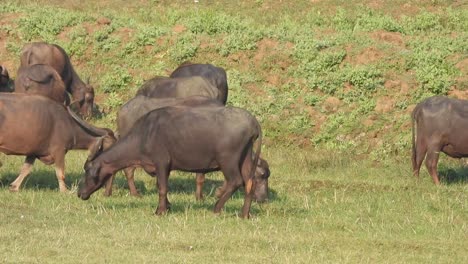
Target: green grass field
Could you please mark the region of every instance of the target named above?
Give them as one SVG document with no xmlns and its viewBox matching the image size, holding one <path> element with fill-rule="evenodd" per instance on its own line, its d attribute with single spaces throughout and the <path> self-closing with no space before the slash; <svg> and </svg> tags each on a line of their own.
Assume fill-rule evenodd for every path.
<svg viewBox="0 0 468 264">
<path fill-rule="evenodd" d="M 286 148 L 265 151 L 265 155 L 270 161 L 274 173 L 271 178 L 271 201 L 265 205 L 253 204 L 251 220 L 243 220 L 237 217 L 243 202 L 243 194 L 237 193 L 227 204 L 224 212 L 216 217 L 212 212 L 215 201 L 213 190 L 221 184 L 222 176 L 217 174 L 210 176 L 204 188 L 205 200 L 197 203 L 194 196 L 194 176 L 189 174 L 172 174 L 169 198 L 173 205 L 172 209 L 166 216 L 158 217 L 153 214 L 157 205 L 157 196 L 154 179 L 141 172 L 136 177 L 137 186 L 143 194 L 142 198 L 129 197 L 123 175 L 118 175 L 113 197 L 104 197 L 101 190 L 94 194 L 89 201 L 82 201 L 76 197 L 76 185 L 82 173 L 81 164 L 85 158 L 85 153 L 71 153 L 67 159 L 68 176 L 67 183 L 73 188 L 69 194 L 59 193 L 52 168 L 38 166 L 20 193 L 10 193 L 4 185 L 0 192 L 0 206 L 1 262 L 7 263 L 202 263 L 215 261 L 222 263 L 465 263 L 468 257 L 466 252 L 468 227 L 467 202 L 467 187 L 465 183 L 445 181 L 441 187 L 434 186 L 427 175 L 418 182 L 411 177 L 407 164 L 394 161 L 384 165 L 317 152 Z M 7 184 L 21 164 L 21 159 L 12 159 L 18 161 L 2 170 L 2 183 Z"/>
<path fill-rule="evenodd" d="M 102 189 L 85 202 L 76 195 L 87 153 L 83 151 L 70 151 L 66 158 L 67 194 L 59 193 L 54 168 L 38 163 L 18 194 L 9 192 L 8 186 L 18 174 L 24 157 L 1 155 L 0 180 L 0 263 L 357 263 L 468 263 L 468 170 L 458 162 L 442 155 L 439 165 L 442 185 L 436 187 L 423 167 L 420 180 L 413 178 L 410 159 L 411 135 L 409 113 L 416 103 L 427 96 L 439 94 L 468 99 L 468 6 L 464 1 L 424 0 L 399 1 L 341 0 L 285 1 L 264 0 L 252 1 L 83 1 L 7 1 L 0 2 L 0 63 L 8 68 L 13 79 L 19 64 L 19 52 L 24 44 L 33 41 L 46 41 L 59 44 L 69 53 L 76 70 L 83 78 L 90 77 L 96 91 L 100 114 L 89 122 L 115 129 L 115 114 L 144 81 L 156 75 L 167 75 L 183 61 L 210 63 L 226 68 L 228 74 L 229 90 L 228 104 L 246 108 L 256 115 L 262 125 L 265 137 L 262 155 L 270 163 L 270 203 L 252 205 L 252 218 L 246 221 L 238 217 L 243 201 L 243 191 L 236 192 L 218 217 L 212 213 L 215 202 L 214 192 L 224 178 L 219 172 L 207 176 L 204 201 L 195 201 L 195 177 L 191 174 L 173 172 L 169 180 L 169 198 L 173 207 L 166 216 L 154 216 L 158 199 L 155 179 L 139 170 L 136 177 L 137 187 L 142 194 L 141 199 L 129 196 L 124 175 L 119 173 L 115 182 L 113 196 L 104 198 Z"/>
</svg>

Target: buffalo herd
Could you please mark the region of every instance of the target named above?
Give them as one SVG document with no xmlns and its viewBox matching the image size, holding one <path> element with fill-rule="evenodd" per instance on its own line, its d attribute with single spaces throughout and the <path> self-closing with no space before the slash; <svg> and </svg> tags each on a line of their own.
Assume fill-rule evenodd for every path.
<svg viewBox="0 0 468 264">
<path fill-rule="evenodd" d="M 150 175 L 157 178 L 159 201 L 156 214 L 164 214 L 171 207 L 167 197 L 169 173 L 176 170 L 196 173 L 196 199 L 203 199 L 202 189 L 206 172 L 221 171 L 224 176 L 224 184 L 216 190 L 217 201 L 214 208 L 214 213 L 219 213 L 232 194 L 242 186 L 245 191 L 241 217 L 248 218 L 252 201 L 265 202 L 268 198 L 268 180 L 270 173 L 268 162 L 260 156 L 262 141 L 262 129 L 256 118 L 246 110 L 226 105 L 228 94 L 228 84 L 225 69 L 208 64 L 183 63 L 168 76 L 157 76 L 145 82 L 133 97 L 121 107 L 117 114 L 117 131 L 93 126 L 81 118 L 93 116 L 94 102 L 94 88 L 87 82 L 82 81 L 73 67 L 67 53 L 58 45 L 41 42 L 26 44 L 21 51 L 19 68 L 13 82 L 6 67 L 0 65 L 0 105 L 0 153 L 25 156 L 25 161 L 18 176 L 10 185 L 10 191 L 19 191 L 22 182 L 29 174 L 36 158 L 49 165 L 54 164 L 60 191 L 67 191 L 65 180 L 65 155 L 69 149 L 87 149 L 89 154 L 84 166 L 84 178 L 78 191 L 78 196 L 85 201 L 97 190 L 105 185 L 105 196 L 111 195 L 113 182 L 116 172 L 123 170 L 127 180 L 131 195 L 139 196 L 134 181 L 134 169 L 141 168 Z M 412 161 L 414 175 L 418 177 L 422 162 L 426 158 L 426 166 L 436 185 L 440 183 L 437 171 L 438 154 L 442 151 L 453 158 L 468 157 L 468 141 L 464 141 L 464 128 L 468 128 L 468 101 L 436 96 L 427 99 L 417 105 L 412 112 Z"/>
<path fill-rule="evenodd" d="M 213 212 L 219 213 L 233 193 L 242 186 L 245 191 L 241 217 L 248 218 L 252 201 L 262 202 L 268 200 L 268 180 L 270 173 L 268 162 L 260 157 L 262 141 L 262 132 L 260 124 L 252 114 L 241 108 L 226 106 L 228 91 L 227 76 L 224 69 L 210 64 L 183 63 L 168 76 L 157 76 L 145 82 L 133 98 L 123 105 L 117 115 L 117 131 L 93 126 L 81 118 L 93 116 L 94 102 L 94 88 L 87 82 L 83 82 L 73 67 L 69 57 L 61 46 L 42 42 L 26 44 L 21 52 L 16 78 L 12 81 L 6 67 L 0 67 L 0 98 L 0 151 L 8 155 L 25 155 L 25 161 L 18 176 L 10 185 L 10 191 L 18 191 L 23 181 L 30 173 L 36 158 L 49 165 L 55 164 L 60 191 L 67 191 L 65 180 L 65 155 L 71 149 L 87 149 L 89 154 L 84 166 L 85 175 L 77 194 L 86 201 L 93 192 L 105 186 L 105 195 L 109 196 L 112 192 L 112 183 L 116 172 L 123 169 L 132 195 L 139 196 L 134 181 L 134 170 L 139 167 L 158 180 L 159 202 L 156 213 L 163 214 L 171 207 L 167 197 L 169 173 L 176 170 L 196 173 L 196 199 L 203 199 L 202 188 L 207 172 L 222 171 L 225 183 L 216 190 L 217 201 Z"/>
</svg>

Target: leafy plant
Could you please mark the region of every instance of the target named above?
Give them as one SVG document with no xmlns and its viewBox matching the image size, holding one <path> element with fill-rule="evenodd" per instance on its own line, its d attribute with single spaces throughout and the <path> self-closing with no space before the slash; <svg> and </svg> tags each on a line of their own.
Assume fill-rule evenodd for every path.
<svg viewBox="0 0 468 264">
<path fill-rule="evenodd" d="M 190 33 L 186 33 L 179 37 L 176 42 L 173 46 L 168 49 L 168 54 L 172 61 L 178 64 L 191 59 L 193 57 L 194 57 L 199 47 L 200 43 L 199 39 L 195 35 Z"/>
<path fill-rule="evenodd" d="M 358 15 L 355 26 L 354 25 L 354 30 L 358 31 L 359 30 L 366 31 L 383 30 L 391 32 L 402 32 L 403 28 L 395 19 L 389 16 L 383 14 L 377 13 L 369 9 Z"/>
<path fill-rule="evenodd" d="M 224 56 L 240 51 L 253 50 L 257 48 L 257 41 L 263 37 L 261 32 L 255 31 L 248 31 L 246 32 L 240 31 L 236 32 L 233 32 L 227 35 L 223 40 L 221 45 L 218 49 L 219 53 Z"/>
<path fill-rule="evenodd" d="M 349 69 L 346 74 L 345 79 L 349 83 L 354 86 L 359 93 L 359 95 L 368 95 L 383 85 L 384 81 L 382 77 L 382 73 L 377 69 L 373 67 L 369 66 L 357 66 L 359 67 L 347 68 Z"/>
<path fill-rule="evenodd" d="M 161 36 L 166 34 L 167 33 L 167 29 L 162 27 L 150 26 L 144 26 L 146 27 L 139 28 L 136 37 L 136 44 L 139 46 L 151 45 L 155 45 L 156 43 L 156 39 Z"/>
<path fill-rule="evenodd" d="M 28 16 L 22 17 L 18 20 L 18 24 L 22 39 L 26 41 L 30 41 L 34 38 L 39 37 L 52 43 L 56 35 L 63 31 L 64 28 L 76 25 L 84 21 L 89 20 L 89 18 L 79 13 L 71 12 L 67 10 L 60 9 L 56 10 L 50 9 L 37 9 Z"/>
<path fill-rule="evenodd" d="M 248 29 L 248 24 L 247 20 L 241 19 L 237 17 L 228 15 L 210 10 L 211 11 L 200 11 L 193 13 L 185 20 L 185 24 L 190 31 L 195 34 L 205 33 L 209 35 L 214 35 L 224 33 L 240 32 Z"/>
<path fill-rule="evenodd" d="M 442 27 L 440 23 L 440 16 L 437 14 L 429 12 L 421 12 L 415 16 L 409 17 L 403 17 L 403 25 L 405 32 L 414 33 L 425 32 L 429 31 L 440 30 Z"/>
<path fill-rule="evenodd" d="M 354 23 L 355 23 L 353 18 L 347 14 L 346 10 L 340 7 L 336 11 L 335 15 L 332 19 L 333 25 L 336 29 L 344 31 L 348 31 L 353 29 L 354 27 Z"/>
<path fill-rule="evenodd" d="M 126 88 L 133 78 L 130 74 L 126 68 L 119 66 L 114 66 L 110 72 L 102 77 L 100 86 L 102 91 L 105 93 L 113 93 L 121 91 Z"/>
</svg>

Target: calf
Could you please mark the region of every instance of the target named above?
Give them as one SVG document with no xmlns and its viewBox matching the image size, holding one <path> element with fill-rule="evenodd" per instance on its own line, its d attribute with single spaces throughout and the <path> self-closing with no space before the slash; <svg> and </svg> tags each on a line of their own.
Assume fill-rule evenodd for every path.
<svg viewBox="0 0 468 264">
<path fill-rule="evenodd" d="M 412 113 L 412 156 L 413 174 L 419 178 L 420 167 L 425 157 L 425 163 L 428 171 L 436 185 L 440 184 L 439 178 L 437 172 L 437 165 L 440 151 L 451 157 L 456 158 L 468 157 L 468 137 L 465 130 L 468 129 L 468 101 L 465 100 L 453 99 L 441 96 L 435 96 L 427 99 L 418 104 L 414 109 Z"/>
<path fill-rule="evenodd" d="M 10 186 L 10 191 L 18 191 L 22 182 L 29 174 L 36 158 L 48 165 L 55 164 L 56 175 L 59 183 L 60 191 L 66 192 L 64 167 L 65 155 L 69 149 L 88 149 L 91 153 L 95 153 L 97 149 L 106 149 L 116 141 L 111 130 L 91 126 L 80 119 L 71 111 L 60 104 L 48 98 L 41 96 L 10 93 L 2 93 L 0 97 L 0 151 L 8 155 L 21 155 L 27 157 L 19 175 Z"/>
<path fill-rule="evenodd" d="M 90 195 L 102 186 L 116 171 L 132 166 L 139 165 L 150 175 L 157 176 L 159 193 L 159 204 L 155 214 L 164 214 L 170 205 L 167 198 L 169 173 L 173 170 L 204 173 L 221 170 L 225 177 L 225 185 L 219 192 L 220 197 L 215 206 L 214 212 L 219 213 L 226 202 L 239 187 L 245 185 L 245 194 L 242 214 L 243 218 L 248 218 L 254 191 L 259 191 L 254 186 L 269 179 L 254 177 L 261 147 L 261 129 L 257 120 L 248 112 L 240 108 L 228 107 L 191 107 L 175 106 L 153 110 L 137 121 L 132 130 L 109 149 L 87 161 L 85 165 L 85 177 L 84 184 L 78 192 L 78 196 L 85 200 L 89 199 Z M 253 148 L 257 138 L 257 145 L 254 155 Z"/>
</svg>

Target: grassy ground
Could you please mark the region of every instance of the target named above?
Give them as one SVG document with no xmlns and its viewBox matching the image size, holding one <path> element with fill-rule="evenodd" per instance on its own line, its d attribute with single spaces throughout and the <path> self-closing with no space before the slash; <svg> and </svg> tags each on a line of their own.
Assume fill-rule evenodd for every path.
<svg viewBox="0 0 468 264">
<path fill-rule="evenodd" d="M 215 201 L 213 190 L 221 184 L 221 176 L 217 174 L 209 176 L 204 191 L 207 196 L 203 202 L 196 202 L 194 196 L 194 175 L 177 174 L 171 175 L 169 199 L 174 206 L 168 215 L 159 217 L 153 215 L 157 202 L 154 179 L 140 172 L 136 177 L 137 185 L 143 194 L 142 198 L 129 197 L 123 176 L 119 174 L 113 197 L 107 198 L 99 191 L 88 201 L 82 201 L 76 197 L 76 185 L 82 173 L 80 161 L 85 159 L 85 153 L 72 153 L 67 158 L 68 184 L 72 190 L 69 194 L 59 194 L 52 167 L 38 166 L 20 193 L 10 193 L 6 187 L 0 189 L 0 234 L 1 238 L 0 261 L 4 263 L 141 263 L 202 263 L 214 261 L 225 263 L 463 263 L 468 260 L 466 235 L 468 231 L 467 185 L 447 176 L 442 187 L 435 187 L 425 172 L 419 182 L 410 176 L 410 170 L 406 164 L 394 161 L 378 164 L 327 154 L 284 148 L 264 152 L 274 170 L 271 180 L 271 201 L 267 204 L 253 204 L 253 218 L 247 222 L 236 216 L 242 205 L 242 194 L 238 193 L 227 203 L 225 211 L 219 216 L 213 216 L 212 209 Z M 2 168 L 1 184 L 8 184 L 21 164 L 21 159 L 8 158 L 16 162 Z"/>
<path fill-rule="evenodd" d="M 184 60 L 213 63 L 228 69 L 229 104 L 244 107 L 256 114 L 265 132 L 265 144 L 261 154 L 269 161 L 272 172 L 270 203 L 253 205 L 251 220 L 245 221 L 236 217 L 242 205 L 242 192 L 236 193 L 220 216 L 213 216 L 214 190 L 223 182 L 220 174 L 209 175 L 204 191 L 206 198 L 202 203 L 194 199 L 195 180 L 192 174 L 174 173 L 171 177 L 169 198 L 173 206 L 168 216 L 156 217 L 157 196 L 154 179 L 139 171 L 135 180 L 143 198 L 129 197 L 124 176 L 119 175 L 114 187 L 114 195 L 106 199 L 99 190 L 88 202 L 76 198 L 77 185 L 82 175 L 86 152 L 69 152 L 66 162 L 67 183 L 71 190 L 69 194 L 59 194 L 53 168 L 37 163 L 33 174 L 19 193 L 10 193 L 7 188 L 17 175 L 22 162 L 20 157 L 3 156 L 0 174 L 0 263 L 202 263 L 208 262 L 231 263 L 466 263 L 468 240 L 467 170 L 455 161 L 442 157 L 439 168 L 443 184 L 435 187 L 424 168 L 420 182 L 411 176 L 409 153 L 410 147 L 409 112 L 420 99 L 433 94 L 446 94 L 467 99 L 468 41 L 468 11 L 464 1 L 269 1 L 151 1 L 39 1 L 3 1 L 0 5 L 0 64 L 6 65 L 14 78 L 19 62 L 19 51 L 26 42 L 42 40 L 57 43 L 65 48 L 80 75 L 91 79 L 96 88 L 97 100 L 101 114 L 90 122 L 114 128 L 116 112 L 144 81 L 155 75 L 166 75 Z"/>
</svg>

